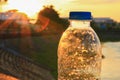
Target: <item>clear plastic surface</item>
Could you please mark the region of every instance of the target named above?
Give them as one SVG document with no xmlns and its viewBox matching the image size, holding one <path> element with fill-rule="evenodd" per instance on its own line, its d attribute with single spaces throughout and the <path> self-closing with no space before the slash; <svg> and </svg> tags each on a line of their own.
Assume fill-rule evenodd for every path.
<svg viewBox="0 0 120 80">
<path fill-rule="evenodd" d="M 58 80 L 100 80 L 101 64 L 101 47 L 100 42 L 98 37 L 94 31 L 91 27 L 85 27 L 79 26 L 81 27 L 77 27 L 71 26 L 73 27 L 69 27 L 63 34 L 60 40 L 58 48 Z"/>
</svg>

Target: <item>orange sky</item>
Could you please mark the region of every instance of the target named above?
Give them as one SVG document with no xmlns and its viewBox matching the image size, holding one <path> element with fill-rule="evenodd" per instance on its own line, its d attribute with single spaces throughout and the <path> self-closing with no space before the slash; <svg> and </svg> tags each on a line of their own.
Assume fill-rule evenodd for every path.
<svg viewBox="0 0 120 80">
<path fill-rule="evenodd" d="M 120 23 L 120 0 L 64 0 L 63 2 L 60 0 L 55 0 L 57 1 L 53 1 L 55 2 L 53 3 L 61 15 L 62 16 L 68 16 L 69 12 L 72 11 L 88 11 L 92 12 L 93 17 L 109 17 L 115 20 L 115 21 L 119 21 Z"/>
<path fill-rule="evenodd" d="M 41 6 L 50 4 L 54 5 L 55 8 L 59 13 L 61 17 L 67 17 L 69 16 L 69 12 L 72 11 L 88 11 L 92 12 L 93 17 L 109 17 L 115 20 L 115 21 L 119 21 L 120 23 L 120 0 L 25 0 L 30 2 L 29 3 L 29 4 L 25 2 L 22 3 L 22 7 L 18 8 L 21 9 L 21 8 L 27 10 L 28 14 L 33 13 L 35 12 L 35 9 L 37 10 L 36 11 L 40 10 L 39 6 L 40 8 Z M 14 3 L 18 1 L 26 1 L 24 0 L 15 0 L 13 4 L 14 4 L 14 8 L 15 6 L 15 4 Z M 13 2 L 12 0 L 8 0 L 8 1 L 12 1 Z M 16 6 L 18 6 L 17 4 Z M 35 7 L 36 7 L 37 7 L 36 9 Z M 33 4 L 34 3 L 36 4 Z"/>
</svg>

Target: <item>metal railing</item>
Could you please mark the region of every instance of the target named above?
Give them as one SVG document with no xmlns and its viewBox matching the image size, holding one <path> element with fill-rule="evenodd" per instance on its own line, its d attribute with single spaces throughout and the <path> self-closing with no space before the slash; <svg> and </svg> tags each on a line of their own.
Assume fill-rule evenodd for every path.
<svg viewBox="0 0 120 80">
<path fill-rule="evenodd" d="M 16 77 L 21 80 L 54 80 L 53 76 L 51 75 L 50 70 L 49 70 L 45 68 L 41 65 L 38 64 L 26 57 L 11 51 L 11 50 L 5 48 L 1 48 L 0 46 L 0 68 L 2 68 L 2 69 L 7 71 Z"/>
</svg>

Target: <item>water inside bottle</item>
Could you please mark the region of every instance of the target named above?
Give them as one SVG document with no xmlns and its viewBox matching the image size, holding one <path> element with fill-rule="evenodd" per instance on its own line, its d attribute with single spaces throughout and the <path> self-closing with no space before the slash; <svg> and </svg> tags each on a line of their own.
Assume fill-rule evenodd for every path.
<svg viewBox="0 0 120 80">
<path fill-rule="evenodd" d="M 58 77 L 59 77 L 58 80 L 100 80 L 100 74 L 101 62 L 100 58 L 101 60 L 101 55 L 99 49 L 100 51 L 99 47 L 100 48 L 99 46 L 100 44 L 96 35 L 93 30 L 89 29 L 77 29 L 73 27 L 71 27 L 67 29 L 63 35 L 60 41 L 58 52 L 59 59 L 58 60 L 58 70 L 59 68 L 58 74 L 59 72 Z"/>
</svg>

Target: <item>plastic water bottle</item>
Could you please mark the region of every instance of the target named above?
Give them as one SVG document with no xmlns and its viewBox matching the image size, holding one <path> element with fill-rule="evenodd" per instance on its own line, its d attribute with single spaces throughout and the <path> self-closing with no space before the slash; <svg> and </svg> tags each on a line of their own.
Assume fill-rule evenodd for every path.
<svg viewBox="0 0 120 80">
<path fill-rule="evenodd" d="M 70 19 L 70 25 L 67 29 L 63 34 L 60 40 L 58 48 L 58 80 L 100 80 L 101 64 L 102 57 L 101 50 L 101 44 L 99 39 L 97 35 L 94 30 L 90 27 L 90 21 L 92 20 L 91 13 L 92 12 L 70 12 L 69 21 Z"/>
</svg>

